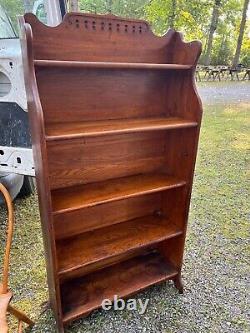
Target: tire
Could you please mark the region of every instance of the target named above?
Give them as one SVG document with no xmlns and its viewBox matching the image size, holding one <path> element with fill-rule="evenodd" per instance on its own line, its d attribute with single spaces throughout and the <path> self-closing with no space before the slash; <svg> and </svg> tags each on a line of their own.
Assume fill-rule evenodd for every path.
<svg viewBox="0 0 250 333">
<path fill-rule="evenodd" d="M 18 196 L 19 198 L 23 198 L 28 196 L 32 194 L 35 190 L 35 178 L 30 176 L 24 176 L 24 179 L 23 184 Z"/>
<path fill-rule="evenodd" d="M 14 200 L 20 191 L 23 185 L 24 181 L 24 176 L 22 175 L 11 173 L 5 173 L 1 172 L 0 175 L 0 182 L 6 187 L 10 194 L 13 200 Z M 4 203 L 5 201 L 0 193 L 0 205 Z"/>
</svg>

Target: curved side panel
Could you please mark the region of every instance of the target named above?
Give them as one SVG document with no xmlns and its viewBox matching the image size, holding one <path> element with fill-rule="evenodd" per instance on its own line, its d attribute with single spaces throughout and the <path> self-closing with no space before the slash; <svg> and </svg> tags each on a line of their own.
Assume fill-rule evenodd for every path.
<svg viewBox="0 0 250 333">
<path fill-rule="evenodd" d="M 174 63 L 189 64 L 196 65 L 202 50 L 202 45 L 200 41 L 185 42 L 183 36 L 183 34 L 179 32 L 175 32 L 175 34 L 172 40 L 172 46 L 173 44 L 172 53 L 172 57 L 171 62 Z"/>
<path fill-rule="evenodd" d="M 21 41 L 24 69 L 26 89 L 28 104 L 28 111 L 31 128 L 32 144 L 35 166 L 35 171 L 36 175 L 40 209 L 41 220 L 44 237 L 46 255 L 47 273 L 50 295 L 50 301 L 60 327 L 62 314 L 61 308 L 57 308 L 60 303 L 59 285 L 57 282 L 57 272 L 56 251 L 54 239 L 54 230 L 52 221 L 50 217 L 51 207 L 51 198 L 49 189 L 47 161 L 46 144 L 44 137 L 44 124 L 42 108 L 38 92 L 34 69 L 33 58 L 32 31 L 30 25 L 24 22 L 21 17 L 20 22 L 22 33 Z"/>
<path fill-rule="evenodd" d="M 187 226 L 195 165 L 198 147 L 200 129 L 202 114 L 202 104 L 196 88 L 195 77 L 196 66 L 202 49 L 202 45 L 199 41 L 195 41 L 188 43 L 184 42 L 182 34 L 175 31 L 175 35 L 171 42 L 172 49 L 170 57 L 168 61 L 172 63 L 193 64 L 192 68 L 184 73 L 172 73 L 168 82 L 166 95 L 168 102 L 168 112 L 174 116 L 178 115 L 179 117 L 196 121 L 198 125 L 195 129 L 188 129 L 181 131 L 171 133 L 167 145 L 167 150 L 170 157 L 169 169 L 181 178 L 186 180 L 187 185 L 183 192 L 178 194 L 178 199 L 180 200 L 180 204 L 176 206 L 176 202 L 172 202 L 172 197 L 165 196 L 165 202 L 166 206 L 171 211 L 169 204 L 176 208 L 175 215 L 181 214 L 180 220 L 183 221 L 183 235 L 177 239 L 173 239 L 163 243 L 160 247 L 162 252 L 173 264 L 179 271 L 179 278 L 181 274 L 182 265 Z M 181 209 L 178 207 L 184 207 Z"/>
</svg>

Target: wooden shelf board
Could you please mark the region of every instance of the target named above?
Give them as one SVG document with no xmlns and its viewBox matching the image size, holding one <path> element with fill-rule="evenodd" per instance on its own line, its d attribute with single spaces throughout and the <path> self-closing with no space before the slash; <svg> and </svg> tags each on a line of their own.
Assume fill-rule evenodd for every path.
<svg viewBox="0 0 250 333">
<path fill-rule="evenodd" d="M 99 136 L 113 134 L 120 134 L 125 133 L 140 132 L 162 130 L 185 128 L 195 127 L 197 126 L 197 122 L 174 117 L 165 118 L 154 118 L 132 119 L 126 119 L 110 120 L 90 122 L 53 123 L 47 126 L 46 131 L 46 140 L 50 141 L 79 138 L 82 137 Z"/>
<path fill-rule="evenodd" d="M 142 69 L 165 70 L 185 70 L 193 68 L 193 65 L 175 64 L 151 63 L 140 63 L 118 62 L 94 62 L 80 61 L 58 60 L 34 60 L 35 66 L 44 67 L 54 67 L 75 68 L 79 68 L 110 69 Z"/>
<path fill-rule="evenodd" d="M 158 192 L 173 188 L 184 186 L 186 182 L 164 174 L 140 174 L 142 175 L 137 175 L 108 180 L 101 182 L 92 183 L 84 185 L 80 185 L 67 188 L 52 190 L 52 205 L 54 214 L 58 214 L 88 207 L 90 207 L 105 203 L 151 193 Z"/>
<path fill-rule="evenodd" d="M 88 270 L 91 265 L 95 264 L 124 253 L 128 254 L 132 251 L 153 245 L 164 240 L 181 235 L 182 231 L 177 229 L 175 225 L 166 219 L 154 216 L 148 216 L 136 219 L 91 231 L 66 239 L 58 241 L 57 246 L 58 264 L 59 276 L 65 278 L 69 274 L 76 271 L 77 269 L 81 269 L 81 272 Z"/>
<path fill-rule="evenodd" d="M 84 277 L 66 282 L 61 286 L 63 311 L 63 322 L 66 324 L 85 315 L 94 310 L 100 307 L 103 300 L 108 298 L 112 301 L 115 294 L 119 297 L 124 298 L 140 291 L 154 284 L 162 282 L 168 279 L 172 279 L 179 273 L 171 264 L 166 262 L 158 253 L 151 253 L 151 254 L 140 256 L 114 265 L 99 271 L 90 274 Z"/>
</svg>

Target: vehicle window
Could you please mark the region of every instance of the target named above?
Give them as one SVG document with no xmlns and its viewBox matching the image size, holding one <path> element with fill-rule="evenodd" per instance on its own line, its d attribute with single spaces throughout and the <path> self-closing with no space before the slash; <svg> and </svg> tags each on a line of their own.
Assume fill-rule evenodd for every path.
<svg viewBox="0 0 250 333">
<path fill-rule="evenodd" d="M 47 16 L 44 4 L 39 4 L 39 6 L 38 6 L 35 14 L 40 21 L 46 24 L 47 22 Z"/>
<path fill-rule="evenodd" d="M 47 15 L 45 1 L 43 0 L 35 0 L 31 9 L 32 10 L 27 10 L 27 8 L 26 7 L 26 12 L 28 11 L 32 11 L 37 17 L 39 20 L 45 24 L 47 23 Z"/>
<path fill-rule="evenodd" d="M 13 38 L 17 38 L 17 36 L 9 18 L 5 12 L 2 6 L 0 6 L 0 39 Z"/>
<path fill-rule="evenodd" d="M 63 15 L 65 14 L 65 10 L 63 8 L 62 0 L 59 2 L 48 0 L 17 0 L 19 1 L 11 0 L 0 0 L 0 38 L 12 38 L 16 37 L 19 31 L 18 16 L 24 15 L 24 13 L 32 13 L 37 16 L 38 19 L 46 25 L 54 26 L 60 24 L 62 17 L 61 9 L 63 11 Z M 14 5 L 12 4 L 17 3 Z"/>
</svg>

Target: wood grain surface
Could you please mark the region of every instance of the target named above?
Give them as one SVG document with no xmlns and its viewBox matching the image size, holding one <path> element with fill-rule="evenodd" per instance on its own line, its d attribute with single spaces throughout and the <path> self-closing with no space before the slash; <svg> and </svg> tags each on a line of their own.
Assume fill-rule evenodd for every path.
<svg viewBox="0 0 250 333">
<path fill-rule="evenodd" d="M 160 242 L 169 238 L 178 236 L 182 234 L 182 231 L 177 229 L 174 224 L 166 219 L 152 216 L 147 216 L 141 218 L 117 224 L 85 233 L 57 242 L 58 266 L 59 274 L 64 275 L 78 269 L 85 267 L 85 273 L 87 268 L 87 267 L 94 263 L 103 261 L 108 258 L 113 257 L 122 253 L 128 252 Z"/>
<path fill-rule="evenodd" d="M 147 21 L 126 19 L 110 15 L 71 13 L 65 15 L 62 23 L 56 27 L 45 26 L 32 14 L 27 14 L 20 20 L 22 31 L 21 38 L 27 96 L 40 210 L 45 249 L 50 301 L 57 321 L 58 331 L 64 333 L 66 324 L 100 307 L 103 298 L 113 298 L 114 294 L 125 297 L 158 282 L 171 278 L 178 291 L 183 292 L 181 273 L 189 208 L 202 113 L 201 102 L 196 89 L 194 77 L 196 65 L 201 52 L 201 42 L 184 43 L 182 34 L 171 29 L 162 37 L 154 36 Z"/>
<path fill-rule="evenodd" d="M 146 175 L 138 175 L 109 180 L 107 181 L 83 185 L 70 188 L 56 190 L 52 191 L 52 198 L 53 214 L 59 214 L 74 210 L 90 207 L 97 205 L 114 201 L 162 191 L 173 188 L 180 187 L 185 185 L 185 181 L 163 174 L 150 174 Z"/>
<path fill-rule="evenodd" d="M 165 261 L 158 253 L 153 253 L 146 256 L 140 256 L 105 269 L 100 272 L 93 273 L 85 277 L 68 282 L 67 282 L 61 286 L 64 316 L 62 317 L 65 324 L 86 314 L 101 306 L 102 300 L 107 299 L 113 300 L 115 294 L 121 297 L 127 297 L 154 284 L 159 283 L 172 278 L 177 275 L 178 271 L 170 263 Z"/>
</svg>

